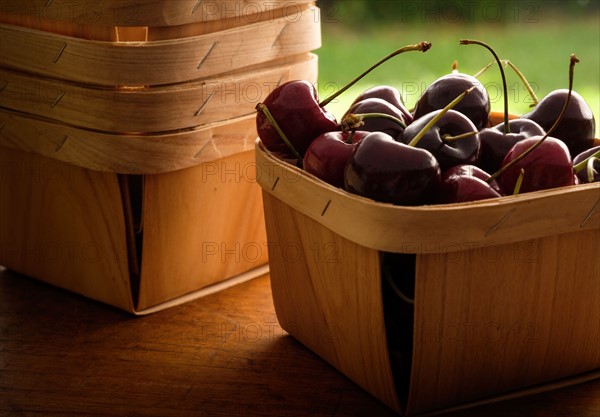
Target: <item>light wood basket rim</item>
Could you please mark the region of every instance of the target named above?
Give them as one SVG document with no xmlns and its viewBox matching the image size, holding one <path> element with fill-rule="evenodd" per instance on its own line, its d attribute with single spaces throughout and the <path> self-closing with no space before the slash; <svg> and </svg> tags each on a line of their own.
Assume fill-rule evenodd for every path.
<svg viewBox="0 0 600 417">
<path fill-rule="evenodd" d="M 229 72 L 318 49 L 321 45 L 320 26 L 307 8 L 293 24 L 283 17 L 185 38 L 142 42 L 118 42 L 89 40 L 46 32 L 21 26 L 0 23 L 0 35 L 6 39 L 0 45 L 0 53 L 3 57 L 3 66 L 29 73 L 86 84 L 109 86 L 142 86 L 172 84 L 201 79 Z"/>
<path fill-rule="evenodd" d="M 305 171 L 275 157 L 265 147 L 258 138 L 255 144 L 258 170 L 257 179 L 263 190 L 342 236 L 367 247 L 383 251 L 403 253 L 436 253 L 457 251 L 476 247 L 493 246 L 586 229 L 600 229 L 600 183 L 584 184 L 466 203 L 416 206 L 400 206 L 379 202 L 347 192 L 324 182 Z"/>
<path fill-rule="evenodd" d="M 270 62 L 246 70 L 177 84 L 127 89 L 106 89 L 9 70 L 0 68 L 0 83 L 6 87 L 3 93 L 3 108 L 29 115 L 33 118 L 44 118 L 78 128 L 113 134 L 142 132 L 152 134 L 171 133 L 175 131 L 200 128 L 209 124 L 244 116 L 255 112 L 255 105 L 280 83 L 301 77 L 312 78 L 317 69 L 318 58 L 315 54 L 307 53 Z"/>
<path fill-rule="evenodd" d="M 68 0 L 3 0 L 3 13 L 12 14 L 21 14 L 37 18 L 42 18 L 46 16 L 54 21 L 58 21 L 88 25 L 101 25 L 130 27 L 159 26 L 176 26 L 186 24 L 218 20 L 232 16 L 241 19 L 256 13 L 268 13 L 274 8 L 291 7 L 299 4 L 312 3 L 304 0 L 280 0 L 276 2 L 272 2 L 265 0 L 255 0 L 249 5 L 247 1 L 231 0 L 221 0 L 217 2 L 203 2 L 199 0 L 156 1 L 152 0 L 103 0 L 89 5 L 84 2 L 75 2 Z"/>
</svg>

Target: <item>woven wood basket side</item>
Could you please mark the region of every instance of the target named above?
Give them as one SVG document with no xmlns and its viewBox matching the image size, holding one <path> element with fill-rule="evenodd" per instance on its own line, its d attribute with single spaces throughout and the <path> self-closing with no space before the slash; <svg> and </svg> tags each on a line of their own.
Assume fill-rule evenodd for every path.
<svg viewBox="0 0 600 417">
<path fill-rule="evenodd" d="M 160 1 L 140 0 L 104 0 L 97 2 L 74 2 L 70 0 L 2 0 L 0 12 L 2 16 L 9 15 L 27 18 L 33 21 L 42 21 L 102 26 L 147 27 L 174 26 L 202 22 L 211 22 L 229 19 L 235 19 L 247 21 L 254 21 L 267 18 L 276 14 L 279 9 L 284 9 L 289 14 L 293 13 L 303 7 L 305 1 L 285 0 L 280 0 L 276 2 L 265 0 L 255 0 L 251 2 L 235 0 L 206 1 L 198 0 L 164 0 Z"/>
<path fill-rule="evenodd" d="M 234 72 L 262 64 L 314 50 L 320 47 L 321 43 L 318 9 L 308 7 L 292 18 L 285 16 L 185 38 L 156 41 L 118 42 L 99 42 L 56 34 L 8 24 L 0 24 L 2 66 L 24 72 L 79 83 L 83 83 L 113 88 L 121 86 L 138 87 L 180 83 Z"/>
<path fill-rule="evenodd" d="M 181 129 L 153 134 L 145 133 L 113 133 L 83 128 L 51 119 L 0 108 L 0 146 L 38 153 L 48 157 L 94 170 L 127 174 L 153 174 L 173 171 L 198 165 L 254 148 L 256 139 L 255 112 L 252 103 L 242 102 L 244 108 L 240 116 L 188 129 Z M 306 55 L 297 62 L 280 66 L 266 72 L 262 70 L 262 84 L 271 89 L 278 83 L 300 78 L 316 82 L 318 61 L 316 55 Z M 227 105 L 216 95 L 206 107 L 215 106 L 224 109 Z M 202 108 L 203 104 L 199 102 L 188 108 L 192 114 L 195 108 Z M 148 114 L 138 113 L 140 127 Z M 160 119 L 160 107 L 153 114 Z M 60 112 L 61 108 L 55 108 L 55 112 Z"/>
</svg>

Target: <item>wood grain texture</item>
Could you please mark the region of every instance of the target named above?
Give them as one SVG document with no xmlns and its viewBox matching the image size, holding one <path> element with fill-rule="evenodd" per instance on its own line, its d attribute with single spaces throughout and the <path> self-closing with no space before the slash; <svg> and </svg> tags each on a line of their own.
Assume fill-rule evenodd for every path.
<svg viewBox="0 0 600 417">
<path fill-rule="evenodd" d="M 223 283 L 232 279 L 253 278 L 258 271 L 264 271 L 268 258 L 260 188 L 256 183 L 254 149 L 194 167 L 169 173 L 143 176 L 144 187 L 140 190 L 143 206 L 133 215 L 126 210 L 117 174 L 100 172 L 78 167 L 38 155 L 0 146 L 0 263 L 22 273 L 133 313 L 144 314 L 174 305 L 213 291 L 211 285 Z M 141 218 L 143 237 L 138 268 L 142 271 L 140 284 L 130 272 L 130 262 L 136 251 L 132 247 L 132 217 Z"/>
<path fill-rule="evenodd" d="M 286 16 L 186 38 L 154 41 L 120 42 L 101 42 L 72 37 L 6 24 L 0 24 L 0 54 L 4 66 L 39 75 L 83 83 L 107 86 L 131 86 L 138 87 L 185 82 L 227 73 L 280 58 L 308 52 L 321 46 L 320 22 L 317 8 L 309 8 L 292 17 Z"/>
<path fill-rule="evenodd" d="M 95 172 L 62 163 L 39 155 L 0 147 L 0 263 L 20 272 L 130 311 L 133 306 L 130 289 L 125 232 L 125 223 L 118 181 L 115 174 Z"/>
<path fill-rule="evenodd" d="M 546 236 L 582 230 L 593 230 L 600 234 L 600 183 L 581 185 L 480 201 L 471 203 L 412 207 L 393 206 L 357 196 L 328 185 L 309 174 L 270 155 L 257 139 L 257 168 L 264 174 L 258 176 L 261 188 L 340 235 L 364 246 L 380 250 L 401 253 L 439 253 L 457 251 L 467 248 L 493 246 Z"/>
<path fill-rule="evenodd" d="M 296 211 L 269 194 L 264 192 L 265 217 L 270 249 L 269 259 L 273 296 L 278 319 L 284 329 L 393 409 L 400 411 L 400 405 L 396 395 L 388 352 L 381 299 L 381 280 L 375 275 L 379 268 L 379 255 L 377 251 L 361 247 L 334 234 L 313 220 Z"/>
<path fill-rule="evenodd" d="M 167 132 L 196 128 L 210 124 L 229 120 L 255 113 L 255 106 L 280 84 L 293 79 L 316 80 L 317 60 L 315 55 L 304 53 L 290 58 L 277 60 L 261 67 L 234 74 L 168 86 L 159 87 L 104 89 L 51 79 L 42 78 L 26 73 L 0 69 L 0 86 L 4 86 L 0 99 L 0 105 L 4 108 L 35 117 L 48 119 L 60 124 L 107 133 L 144 133 Z"/>
<path fill-rule="evenodd" d="M 254 149 L 256 136 L 255 111 L 248 107 L 249 114 L 220 122 L 207 124 L 196 128 L 151 134 L 143 133 L 108 133 L 82 129 L 78 127 L 64 124 L 48 119 L 34 118 L 30 115 L 4 109 L 0 109 L 0 146 L 34 152 L 59 160 L 98 171 L 128 174 L 153 174 L 187 168 L 229 156 L 236 153 Z M 311 54 L 299 57 L 295 64 L 285 64 L 281 66 L 273 83 L 278 83 L 296 78 L 306 79 L 315 82 L 317 77 L 317 56 Z"/>
<path fill-rule="evenodd" d="M 15 9 L 14 13 L 10 13 L 11 9 L 11 5 L 3 1 L 0 10 L 0 23 L 4 24 L 13 25 L 66 36 L 99 41 L 118 41 L 117 31 L 114 26 L 99 25 L 95 25 L 51 19 L 51 15 L 44 18 L 32 14 L 18 13 Z"/>
<path fill-rule="evenodd" d="M 24 16 L 34 20 L 47 20 L 59 22 L 89 25 L 123 26 L 127 27 L 138 26 L 173 26 L 201 22 L 208 22 L 234 18 L 252 22 L 259 18 L 255 15 L 272 15 L 277 9 L 287 9 L 287 13 L 292 13 L 303 7 L 306 1 L 290 0 L 269 1 L 265 0 L 222 0 L 218 2 L 191 0 L 163 1 L 147 0 L 105 0 L 89 3 L 66 0 L 2 0 L 1 16 L 8 15 Z"/>
<path fill-rule="evenodd" d="M 253 149 L 256 137 L 255 116 L 250 115 L 222 123 L 211 124 L 202 128 L 182 132 L 156 135 L 117 135 L 94 132 L 27 117 L 17 113 L 0 110 L 0 123 L 4 123 L 4 128 L 0 132 L 0 146 L 39 154 L 57 160 L 98 171 L 137 175 L 142 174 L 157 174 L 191 167 Z"/>
<path fill-rule="evenodd" d="M 266 264 L 268 260 L 268 251 L 262 207 L 261 191 L 256 181 L 254 151 L 251 150 L 191 168 L 163 174 L 145 176 L 144 185 L 143 228 L 143 243 L 140 294 L 137 309 L 140 310 L 232 277 Z"/>
<path fill-rule="evenodd" d="M 195 128 L 178 131 L 149 134 L 140 133 L 132 134 L 99 132 L 59 123 L 50 119 L 34 118 L 30 115 L 4 109 L 0 109 L 0 146 L 34 152 L 62 161 L 99 171 L 112 172 L 127 174 L 152 174 L 182 169 L 208 162 L 241 152 L 253 149 L 256 133 L 254 112 L 249 103 L 245 103 L 250 114 L 221 122 L 212 123 Z M 317 76 L 317 57 L 311 54 L 306 56 L 295 64 L 282 65 L 274 83 L 286 81 L 295 77 L 315 81 Z M 147 118 L 143 113 L 138 113 L 138 120 Z M 224 107 L 220 100 L 215 99 L 219 106 Z"/>
<path fill-rule="evenodd" d="M 598 255 L 599 236 L 596 230 L 588 230 L 488 248 L 468 250 L 447 254 L 424 255 L 418 256 L 416 277 L 414 348 L 409 413 L 424 412 L 440 406 L 456 405 L 468 401 L 568 377 L 600 368 L 600 259 Z"/>
<path fill-rule="evenodd" d="M 126 313 L 60 290 L 0 268 L 0 415 L 8 417 L 36 415 L 47 417 L 145 416 L 150 417 L 361 417 L 369 416 L 392 417 L 396 414 L 289 336 L 276 321 L 268 276 L 156 314 L 135 319 Z M 450 413 L 446 417 L 597 417 L 600 409 L 600 379 L 583 384 L 527 397 Z"/>
</svg>

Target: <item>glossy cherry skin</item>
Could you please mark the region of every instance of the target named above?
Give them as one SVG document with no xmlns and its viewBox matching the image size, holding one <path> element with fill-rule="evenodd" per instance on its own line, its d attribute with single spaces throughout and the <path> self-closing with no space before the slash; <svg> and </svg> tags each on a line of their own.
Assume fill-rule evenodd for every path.
<svg viewBox="0 0 600 417">
<path fill-rule="evenodd" d="M 373 97 L 371 98 L 366 98 L 353 104 L 348 110 L 345 115 L 352 113 L 353 114 L 380 113 L 389 115 L 394 117 L 402 122 L 406 125 L 403 114 L 400 110 L 388 102 L 380 98 Z M 365 118 L 362 125 L 357 129 L 372 132 L 381 132 L 386 133 L 393 137 L 401 135 L 404 129 L 401 125 L 389 119 L 378 117 L 372 118 Z"/>
<path fill-rule="evenodd" d="M 378 98 L 386 101 L 401 111 L 404 121 L 408 124 L 412 122 L 413 118 L 411 113 L 406 107 L 401 95 L 398 89 L 392 86 L 386 85 L 380 85 L 373 87 L 366 90 L 355 99 L 351 106 L 362 100 L 369 98 Z"/>
<path fill-rule="evenodd" d="M 573 160 L 573 165 L 576 165 L 589 157 L 600 150 L 600 146 L 595 146 L 577 155 Z M 593 182 L 600 182 L 600 159 L 595 159 L 592 164 L 593 174 Z M 586 167 L 580 171 L 576 174 L 580 183 L 589 183 L 587 167 Z"/>
<path fill-rule="evenodd" d="M 513 194 L 516 183 L 522 168 L 524 173 L 520 193 L 523 193 L 571 185 L 575 185 L 572 163 L 568 148 L 561 140 L 549 136 L 539 147 L 498 176 L 497 180 L 503 194 Z M 507 154 L 503 162 L 503 166 L 511 161 L 524 152 L 541 139 L 541 135 L 523 140 L 514 145 Z"/>
<path fill-rule="evenodd" d="M 419 205 L 431 203 L 435 200 L 439 188 L 441 171 L 438 163 L 431 153 L 426 150 L 408 146 L 395 140 L 390 136 L 381 132 L 373 132 L 366 136 L 356 147 L 347 165 L 345 173 L 345 190 L 377 201 L 401 205 Z"/>
<path fill-rule="evenodd" d="M 438 202 L 442 204 L 460 203 L 465 202 L 475 201 L 492 198 L 501 197 L 498 184 L 494 181 L 488 184 L 487 180 L 491 177 L 488 173 L 473 165 L 457 165 L 446 170 L 442 175 Z"/>
<path fill-rule="evenodd" d="M 420 148 L 426 149 L 433 154 L 438 161 L 443 172 L 452 166 L 460 164 L 475 164 L 478 160 L 480 149 L 480 142 L 478 132 L 473 123 L 463 114 L 453 110 L 450 110 L 439 119 L 431 129 L 426 132 L 424 136 L 416 146 Z M 441 110 L 436 110 L 415 120 L 405 129 L 400 141 L 407 144 L 424 128 L 426 124 L 438 114 Z M 454 140 L 444 140 L 445 136 L 455 136 L 469 132 L 474 133 L 473 135 L 465 138 Z"/>
<path fill-rule="evenodd" d="M 476 78 L 466 74 L 458 73 L 451 73 L 439 78 L 430 84 L 418 100 L 415 107 L 413 114 L 415 120 L 435 110 L 442 109 L 463 92 L 472 87 L 476 88 L 452 109 L 459 112 L 467 116 L 473 123 L 478 130 L 487 126 L 490 112 L 490 99 L 487 90 Z"/>
<path fill-rule="evenodd" d="M 286 136 L 299 154 L 303 156 L 313 139 L 325 132 L 339 130 L 338 124 L 334 115 L 323 108 L 319 104 L 317 91 L 313 85 L 307 81 L 301 80 L 293 80 L 285 83 L 277 87 L 265 98 L 264 103 Z M 258 135 L 268 150 L 278 157 L 285 159 L 295 159 L 294 155 L 289 149 L 279 134 L 262 112 L 258 110 L 256 118 L 256 126 Z"/>
<path fill-rule="evenodd" d="M 304 156 L 303 163 L 303 168 L 320 179 L 336 187 L 342 188 L 344 184 L 344 173 L 346 165 L 357 143 L 370 133 L 365 131 L 347 132 L 336 131 L 324 133 L 313 140 Z"/>
<path fill-rule="evenodd" d="M 572 158 L 587 149 L 593 146 L 593 142 L 595 131 L 595 119 L 590 107 L 580 95 L 573 91 L 566 111 L 555 130 L 551 133 L 552 137 L 562 140 L 568 147 Z M 567 98 L 568 89 L 560 89 L 552 92 L 547 95 L 528 113 L 522 116 L 522 118 L 533 120 L 541 126 L 544 130 L 548 131 L 557 119 L 562 109 Z"/>
<path fill-rule="evenodd" d="M 482 129 L 479 134 L 481 145 L 481 150 L 479 160 L 477 164 L 482 169 L 487 172 L 493 173 L 500 169 L 503 159 L 511 148 L 518 142 L 524 139 L 535 136 L 542 136 L 546 133 L 538 124 L 531 120 L 518 118 L 509 121 L 510 134 L 504 133 L 504 123 L 488 128 Z"/>
</svg>

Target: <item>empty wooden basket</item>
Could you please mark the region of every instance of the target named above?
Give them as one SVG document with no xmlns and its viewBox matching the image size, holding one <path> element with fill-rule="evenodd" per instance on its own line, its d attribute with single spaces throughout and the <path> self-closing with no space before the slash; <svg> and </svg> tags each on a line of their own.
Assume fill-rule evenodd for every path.
<svg viewBox="0 0 600 417">
<path fill-rule="evenodd" d="M 270 246 L 270 273 L 277 316 L 284 329 L 397 412 L 407 415 L 435 412 L 524 394 L 600 376 L 600 260 L 598 249 L 600 238 L 600 184 L 589 184 L 471 203 L 438 206 L 402 207 L 379 203 L 344 192 L 272 156 L 258 140 L 256 156 L 259 182 L 263 190 L 267 235 Z"/>
<path fill-rule="evenodd" d="M 316 81 L 317 58 L 309 52 L 321 46 L 318 10 L 311 2 L 255 2 L 145 1 L 78 3 L 63 1 L 2 1 L 0 18 L 0 265 L 137 314 L 147 314 L 267 272 L 268 255 L 260 189 L 256 182 L 254 149 L 255 131 L 254 108 L 275 86 L 292 79 Z"/>
</svg>

